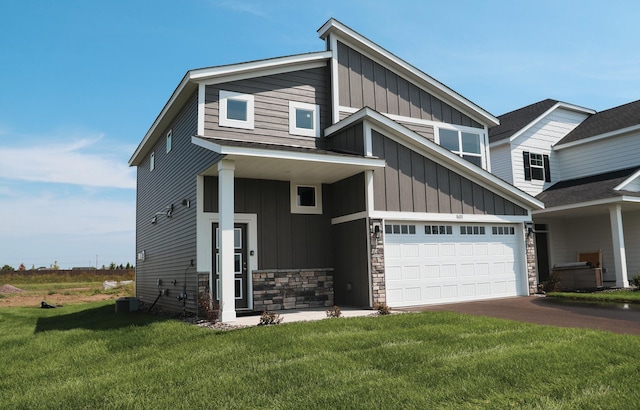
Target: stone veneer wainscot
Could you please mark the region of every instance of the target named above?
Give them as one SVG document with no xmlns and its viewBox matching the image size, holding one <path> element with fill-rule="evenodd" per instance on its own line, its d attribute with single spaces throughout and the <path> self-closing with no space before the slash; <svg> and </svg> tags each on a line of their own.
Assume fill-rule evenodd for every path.
<svg viewBox="0 0 640 410">
<path fill-rule="evenodd" d="M 318 307 L 329 307 L 334 305 L 333 275 L 333 269 L 297 269 L 295 270 L 261 270 L 253 272 L 253 289 L 254 311 L 271 311 L 287 309 L 298 309 Z"/>
</svg>

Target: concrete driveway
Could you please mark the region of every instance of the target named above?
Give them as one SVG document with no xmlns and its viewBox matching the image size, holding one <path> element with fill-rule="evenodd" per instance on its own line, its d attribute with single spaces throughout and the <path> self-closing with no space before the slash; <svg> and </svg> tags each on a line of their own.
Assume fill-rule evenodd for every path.
<svg viewBox="0 0 640 410">
<path fill-rule="evenodd" d="M 393 310 L 410 311 L 447 311 L 519 321 L 551 326 L 585 328 L 608 331 L 623 334 L 640 335 L 640 305 L 600 305 L 572 302 L 537 296 L 519 297 L 473 302 L 460 303 L 432 306 L 423 306 Z"/>
</svg>

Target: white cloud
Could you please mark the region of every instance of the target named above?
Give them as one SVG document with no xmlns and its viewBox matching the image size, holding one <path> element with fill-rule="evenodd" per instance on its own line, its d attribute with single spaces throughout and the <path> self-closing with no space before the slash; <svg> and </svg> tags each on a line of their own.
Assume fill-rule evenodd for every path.
<svg viewBox="0 0 640 410">
<path fill-rule="evenodd" d="M 267 13 L 260 8 L 260 6 L 267 3 L 262 3 L 262 2 L 251 4 L 251 2 L 243 1 L 215 1 L 211 3 L 212 5 L 227 9 L 232 11 L 251 14 L 258 17 L 267 18 L 271 17 Z"/>
<path fill-rule="evenodd" d="M 0 147 L 0 158 L 2 158 L 0 177 L 11 180 L 62 183 L 87 186 L 136 189 L 135 169 L 129 167 L 125 160 L 105 153 L 105 149 L 98 144 L 102 137 L 91 139 L 85 138 L 63 143 L 44 143 L 40 142 L 29 146 Z M 94 150 L 101 149 L 100 153 L 88 152 L 90 148 Z"/>
</svg>

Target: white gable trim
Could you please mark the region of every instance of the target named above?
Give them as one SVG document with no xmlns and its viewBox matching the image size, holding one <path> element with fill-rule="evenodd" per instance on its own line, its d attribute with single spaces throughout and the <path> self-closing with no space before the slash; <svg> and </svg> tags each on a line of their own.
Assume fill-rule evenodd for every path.
<svg viewBox="0 0 640 410">
<path fill-rule="evenodd" d="M 609 198 L 605 199 L 583 202 L 547 208 L 540 210 L 536 210 L 532 211 L 532 215 L 542 215 L 555 212 L 562 211 L 571 210 L 589 207 L 594 206 L 626 203 L 640 203 L 640 197 L 626 196 L 621 196 L 619 197 Z"/>
<path fill-rule="evenodd" d="M 526 132 L 544 118 L 549 115 L 554 111 L 560 108 L 566 109 L 572 111 L 579 112 L 587 114 L 595 114 L 596 111 L 575 105 L 562 102 L 557 102 L 553 106 L 522 128 L 507 139 L 500 140 L 496 142 L 490 144 L 490 147 L 494 147 L 513 142 L 513 141 Z"/>
<path fill-rule="evenodd" d="M 618 186 L 614 187 L 614 191 L 623 190 L 625 190 L 630 184 L 638 185 L 640 177 L 640 169 L 637 170 L 637 171 L 620 184 Z"/>
<path fill-rule="evenodd" d="M 409 64 L 333 18 L 330 18 L 318 31 L 320 38 L 325 39 L 331 34 L 333 34 L 344 43 L 389 69 L 395 72 L 399 71 L 407 77 L 415 80 L 420 84 L 426 85 L 428 89 L 447 100 L 452 106 L 463 111 L 471 111 L 478 122 L 485 123 L 490 126 L 498 125 L 499 121 L 496 117 L 446 86 L 415 67 Z M 335 40 L 331 39 L 331 44 L 333 45 Z"/>
</svg>

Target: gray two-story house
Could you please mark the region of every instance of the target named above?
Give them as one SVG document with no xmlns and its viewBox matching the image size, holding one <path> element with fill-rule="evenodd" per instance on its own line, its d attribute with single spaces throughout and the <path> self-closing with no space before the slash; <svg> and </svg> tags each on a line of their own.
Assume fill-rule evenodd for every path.
<svg viewBox="0 0 640 410">
<path fill-rule="evenodd" d="M 543 209 L 541 202 L 491 174 L 487 130 L 499 122 L 494 116 L 441 83 L 332 18 L 318 30 L 325 51 L 188 71 L 131 157 L 129 165 L 137 167 L 136 288 L 138 298 L 166 309 L 196 311 L 202 284 L 219 303 L 221 321 L 234 321 L 237 312 L 341 305 L 371 307 L 381 302 L 393 307 L 526 295 L 534 285 L 528 282 L 524 224 L 531 221 L 531 210 Z"/>
</svg>

